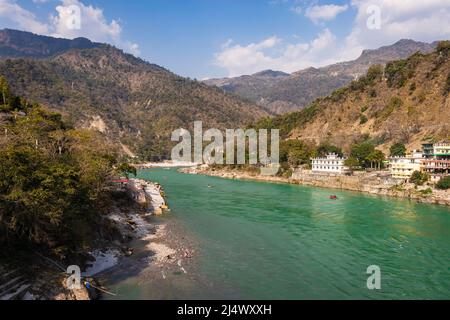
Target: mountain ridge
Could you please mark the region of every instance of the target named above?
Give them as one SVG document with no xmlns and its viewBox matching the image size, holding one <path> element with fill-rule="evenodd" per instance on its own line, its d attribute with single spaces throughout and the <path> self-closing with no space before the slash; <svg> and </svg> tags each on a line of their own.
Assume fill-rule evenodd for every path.
<svg viewBox="0 0 450 320">
<path fill-rule="evenodd" d="M 282 113 L 302 109 L 318 97 L 325 96 L 337 89 L 348 84 L 353 80 L 364 74 L 372 64 L 384 64 L 392 60 L 405 58 L 418 51 L 426 54 L 434 49 L 436 42 L 430 44 L 409 39 L 402 39 L 393 44 L 370 50 L 364 50 L 356 60 L 342 62 L 319 68 L 311 67 L 294 72 L 285 77 L 275 78 L 263 78 L 254 75 L 231 78 L 214 79 L 204 80 L 208 85 L 217 86 L 228 92 L 230 92 L 259 105 L 274 113 Z"/>
<path fill-rule="evenodd" d="M 38 46 L 39 50 L 37 56 L 15 57 L 0 57 L 0 74 L 6 77 L 14 93 L 41 104 L 61 113 L 78 127 L 84 127 L 96 129 L 112 140 L 121 144 L 147 159 L 157 159 L 166 158 L 170 153 L 171 146 L 170 135 L 173 130 L 182 127 L 190 130 L 194 121 L 200 120 L 204 122 L 204 127 L 224 129 L 247 123 L 268 114 L 258 106 L 241 100 L 216 88 L 212 88 L 195 80 L 180 77 L 162 67 L 135 57 L 107 44 L 102 44 L 87 48 L 76 48 L 65 46 L 65 51 L 50 55 L 51 50 Z M 35 41 L 41 45 L 41 36 Z M 35 37 L 30 33 L 26 33 L 26 37 Z M 0 40 L 0 47 L 7 45 Z M 42 52 L 47 52 L 47 56 L 42 57 Z M 27 55 L 31 52 L 27 46 Z"/>
<path fill-rule="evenodd" d="M 56 38 L 13 29 L 2 29 L 0 32 L 0 56 L 4 58 L 24 58 L 28 57 L 33 58 L 47 58 L 64 52 L 70 49 L 89 49 L 103 46 L 104 44 L 93 42 L 86 38 L 80 37 L 72 39 Z"/>
<path fill-rule="evenodd" d="M 341 147 L 348 152 L 353 144 L 369 141 L 387 153 L 391 144 L 399 142 L 405 144 L 409 150 L 420 149 L 423 142 L 436 142 L 450 139 L 450 41 L 443 41 L 438 43 L 434 51 L 427 54 L 416 53 L 405 59 L 391 61 L 384 66 L 378 65 L 372 66 L 365 75 L 353 81 L 347 86 L 336 90 L 330 95 L 316 99 L 305 109 L 263 120 L 257 126 L 267 128 L 279 128 L 284 139 L 292 139 L 319 144 L 324 143 Z"/>
</svg>

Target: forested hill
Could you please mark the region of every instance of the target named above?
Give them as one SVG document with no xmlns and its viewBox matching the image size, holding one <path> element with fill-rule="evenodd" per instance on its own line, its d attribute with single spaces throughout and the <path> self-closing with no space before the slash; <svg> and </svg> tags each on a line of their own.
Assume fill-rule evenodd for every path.
<svg viewBox="0 0 450 320">
<path fill-rule="evenodd" d="M 284 137 L 319 143 L 328 143 L 343 147 L 347 152 L 352 144 L 369 140 L 383 151 L 387 151 L 392 143 L 399 142 L 406 144 L 409 149 L 420 148 L 422 142 L 450 139 L 450 41 L 442 41 L 434 52 L 427 54 L 416 53 L 406 59 L 393 61 L 384 66 L 379 65 L 371 67 L 365 76 L 353 82 L 348 86 L 337 90 L 327 97 L 317 99 L 304 110 L 283 115 L 261 121 L 258 126 L 280 128 Z"/>
<path fill-rule="evenodd" d="M 103 215 L 110 212 L 114 197 L 113 193 L 115 189 L 111 189 L 111 178 L 122 175 L 126 165 L 118 163 L 117 150 L 103 136 L 92 130 L 76 130 L 63 121 L 61 115 L 50 111 L 38 105 L 29 103 L 21 97 L 17 97 L 11 92 L 5 79 L 0 76 L 0 244 L 3 248 L 0 257 L 11 249 L 38 248 L 51 249 L 52 253 L 62 258 L 68 253 L 81 248 L 103 235 L 107 234 L 108 225 L 103 221 Z"/>
<path fill-rule="evenodd" d="M 101 132 L 112 141 L 119 142 L 136 154 L 142 155 L 144 158 L 157 160 L 161 156 L 168 156 L 171 147 L 170 134 L 174 129 L 182 127 L 188 129 L 192 127 L 194 120 L 203 121 L 205 128 L 216 127 L 220 129 L 234 128 L 268 115 L 261 108 L 251 103 L 244 102 L 218 88 L 212 88 L 195 80 L 180 77 L 159 66 L 145 62 L 114 47 L 102 44 L 88 48 L 70 47 L 56 54 L 43 58 L 39 55 L 11 59 L 11 55 L 5 54 L 0 62 L 0 75 L 6 76 L 13 91 L 31 101 L 36 101 L 60 113 L 77 127 L 93 128 Z M 26 32 L 30 40 L 26 52 L 32 52 L 33 40 L 41 37 Z M 16 43 L 15 47 L 20 46 L 20 42 L 9 39 L 7 43 Z M 0 36 L 0 46 L 7 46 Z M 10 38 L 14 38 L 16 34 L 10 34 Z M 37 41 L 41 47 L 42 42 Z M 18 33 L 23 36 L 23 32 Z"/>
</svg>

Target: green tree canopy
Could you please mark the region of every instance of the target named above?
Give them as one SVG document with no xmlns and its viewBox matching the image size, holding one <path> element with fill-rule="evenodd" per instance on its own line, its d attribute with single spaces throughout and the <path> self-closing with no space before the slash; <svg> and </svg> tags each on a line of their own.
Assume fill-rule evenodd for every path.
<svg viewBox="0 0 450 320">
<path fill-rule="evenodd" d="M 7 110 L 9 109 L 10 91 L 9 86 L 6 80 L 3 76 L 0 76 L 0 111 L 3 110 Z"/>
<path fill-rule="evenodd" d="M 344 165 L 348 167 L 351 171 L 354 171 L 359 165 L 359 160 L 357 158 L 353 157 L 350 157 L 344 161 Z"/>
<path fill-rule="evenodd" d="M 113 167 L 117 161 L 115 150 L 103 137 L 92 131 L 71 129 L 64 122 L 60 114 L 48 111 L 37 105 L 31 106 L 27 105 L 23 114 L 8 110 L 11 115 L 0 126 L 0 133 L 7 129 L 8 135 L 1 135 L 0 144 L 0 243 L 7 243 L 12 246 L 27 243 L 33 245 L 39 245 L 53 249 L 62 246 L 75 249 L 83 245 L 89 237 L 95 235 L 102 213 L 111 201 L 106 201 L 108 190 L 108 181 L 113 174 Z M 2 89 L 5 85 L 0 78 Z"/>
<path fill-rule="evenodd" d="M 390 147 L 390 156 L 394 157 L 397 156 L 405 156 L 406 154 L 406 148 L 404 144 L 399 142 L 398 142 L 394 144 Z"/>
<path fill-rule="evenodd" d="M 341 157 L 343 156 L 343 154 L 342 149 L 336 146 L 329 144 L 325 143 L 318 146 L 316 152 L 317 152 L 317 156 L 321 157 L 325 157 L 326 155 L 330 153 L 334 153 Z"/>
<path fill-rule="evenodd" d="M 293 139 L 288 140 L 280 141 L 280 163 L 289 163 L 289 165 L 293 167 L 304 164 L 308 164 L 311 158 L 314 154 L 314 147 L 299 140 Z"/>
<path fill-rule="evenodd" d="M 429 174 L 425 173 L 426 172 L 414 171 L 411 176 L 410 181 L 416 185 L 420 185 L 420 186 L 427 182 L 430 178 Z"/>
<path fill-rule="evenodd" d="M 374 145 L 370 142 L 366 141 L 361 143 L 353 145 L 350 152 L 350 157 L 354 158 L 358 160 L 360 166 L 364 167 L 368 167 L 370 164 L 370 160 L 368 160 L 369 155 L 376 150 L 375 149 Z"/>
<path fill-rule="evenodd" d="M 446 176 L 441 178 L 436 185 L 437 188 L 442 190 L 446 190 L 450 189 L 450 176 Z"/>
<path fill-rule="evenodd" d="M 121 174 L 125 175 L 128 180 L 130 174 L 132 174 L 134 176 L 138 175 L 137 174 L 137 171 L 135 167 L 127 163 L 122 163 L 117 167 L 116 171 L 120 174 Z"/>
<path fill-rule="evenodd" d="M 370 163 L 370 167 L 373 168 L 381 169 L 383 164 L 383 161 L 385 161 L 385 156 L 383 152 L 375 149 L 375 150 L 370 153 L 366 158 L 365 161 L 369 163 Z"/>
</svg>

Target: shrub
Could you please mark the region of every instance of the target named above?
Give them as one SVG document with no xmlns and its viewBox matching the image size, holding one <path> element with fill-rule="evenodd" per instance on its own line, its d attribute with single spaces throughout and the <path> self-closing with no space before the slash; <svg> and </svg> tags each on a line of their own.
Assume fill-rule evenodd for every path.
<svg viewBox="0 0 450 320">
<path fill-rule="evenodd" d="M 346 159 L 344 163 L 345 167 L 346 166 L 352 171 L 358 168 L 359 166 L 359 161 L 358 159 L 354 157 L 349 157 L 351 158 Z"/>
<path fill-rule="evenodd" d="M 430 176 L 426 173 L 425 173 L 418 171 L 414 171 L 410 179 L 410 181 L 416 185 L 416 186 L 421 185 L 422 185 L 430 179 Z"/>
<path fill-rule="evenodd" d="M 123 175 L 128 179 L 130 175 L 136 176 L 137 175 L 137 171 L 136 168 L 127 163 L 121 163 L 117 168 L 116 170 L 118 173 Z"/>
<path fill-rule="evenodd" d="M 406 70 L 407 61 L 405 60 L 396 60 L 398 61 L 393 61 L 387 64 L 386 67 L 385 71 L 389 87 L 393 87 L 394 86 L 399 88 L 403 86 L 405 83 L 407 79 Z"/>
<path fill-rule="evenodd" d="M 404 144 L 399 142 L 394 144 L 390 147 L 390 155 L 394 157 L 397 156 L 405 156 L 406 154 L 406 148 Z"/>
<path fill-rule="evenodd" d="M 360 117 L 360 125 L 361 125 L 365 124 L 368 120 L 368 119 L 365 115 L 361 114 Z"/>
<path fill-rule="evenodd" d="M 389 87 L 393 87 L 400 88 L 404 86 L 408 80 L 413 77 L 417 66 L 421 60 L 423 56 L 420 52 L 416 52 L 416 53 L 410 56 L 409 58 L 402 60 L 393 61 L 387 64 L 385 70 L 385 75 L 387 79 L 388 85 Z"/>
<path fill-rule="evenodd" d="M 450 51 L 450 41 L 446 40 L 448 41 L 440 41 L 437 45 L 436 50 L 439 54 L 444 56 L 448 56 L 448 55 Z"/>
<path fill-rule="evenodd" d="M 403 104 L 403 102 L 401 98 L 396 96 L 394 97 L 392 97 L 387 105 L 379 112 L 377 114 L 381 119 L 379 120 L 384 120 L 389 117 L 389 116 L 395 109 L 400 108 Z"/>
<path fill-rule="evenodd" d="M 342 149 L 336 146 L 325 143 L 320 145 L 319 145 L 316 150 L 317 156 L 321 157 L 325 157 L 328 153 L 334 153 L 341 157 L 343 156 L 343 154 Z"/>
<path fill-rule="evenodd" d="M 340 88 L 336 90 L 331 94 L 330 99 L 334 102 L 339 102 L 343 100 L 346 97 L 349 90 L 348 88 L 344 87 L 345 88 Z"/>
<path fill-rule="evenodd" d="M 433 192 L 431 188 L 426 188 L 428 189 L 422 190 L 419 192 L 424 196 L 431 195 Z"/>
<path fill-rule="evenodd" d="M 442 190 L 446 190 L 450 189 L 450 176 L 446 176 L 446 177 L 441 178 L 439 182 L 436 185 L 437 188 Z"/>
<path fill-rule="evenodd" d="M 369 68 L 365 77 L 365 80 L 366 84 L 371 84 L 376 80 L 378 80 L 382 78 L 384 69 L 383 66 L 379 65 L 374 65 Z"/>
</svg>

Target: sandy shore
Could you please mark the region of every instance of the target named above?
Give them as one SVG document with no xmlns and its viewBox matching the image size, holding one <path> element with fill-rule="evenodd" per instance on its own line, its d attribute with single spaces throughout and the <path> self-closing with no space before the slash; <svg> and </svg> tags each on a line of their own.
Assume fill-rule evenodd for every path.
<svg viewBox="0 0 450 320">
<path fill-rule="evenodd" d="M 110 279 L 127 277 L 136 272 L 144 273 L 146 278 L 151 279 L 156 287 L 160 285 L 159 281 L 164 281 L 170 275 L 176 272 L 188 274 L 189 266 L 195 253 L 194 245 L 173 219 L 167 219 L 160 214 L 170 214 L 167 208 L 162 187 L 157 183 L 136 179 L 130 179 L 132 193 L 138 191 L 137 201 L 142 200 L 141 192 L 145 193 L 146 202 L 144 211 L 124 214 L 117 212 L 109 217 L 119 225 L 120 233 L 129 240 L 122 250 L 107 249 L 102 255 L 106 256 L 98 261 L 108 268 L 104 269 L 93 266 L 90 268 L 102 271 L 95 274 L 103 285 L 108 287 L 115 283 Z M 103 298 L 110 298 L 121 299 L 121 296 L 113 297 L 103 295 Z"/>
<path fill-rule="evenodd" d="M 175 219 L 152 215 L 145 218 L 148 222 L 148 233 L 130 242 L 130 247 L 134 251 L 133 255 L 121 258 L 116 266 L 99 275 L 99 281 L 117 295 L 103 295 L 103 299 L 138 299 L 141 297 L 127 295 L 128 288 L 133 287 L 133 292 L 142 290 L 146 291 L 145 299 L 167 299 L 167 287 L 172 287 L 174 281 L 197 281 L 197 247 L 195 241 Z"/>
<path fill-rule="evenodd" d="M 105 226 L 109 226 L 109 230 L 117 230 L 103 239 L 97 239 L 92 249 L 88 252 L 83 253 L 84 261 L 72 261 L 66 263 L 79 265 L 81 269 L 82 284 L 87 278 L 97 289 L 87 290 L 84 286 L 76 290 L 68 290 L 66 283 L 67 277 L 64 273 L 66 266 L 59 262 L 43 256 L 39 262 L 43 264 L 38 267 L 38 275 L 30 285 L 30 290 L 25 294 L 24 299 L 33 300 L 87 300 L 97 298 L 108 293 L 108 288 L 104 288 L 97 280 L 107 273 L 119 268 L 127 259 L 131 259 L 135 254 L 134 244 L 139 241 L 147 244 L 139 250 L 149 256 L 147 263 L 158 265 L 164 262 L 166 257 L 176 256 L 179 249 L 172 248 L 166 241 L 167 237 L 166 224 L 160 221 L 155 222 L 155 218 L 168 210 L 162 187 L 157 183 L 136 179 L 130 179 L 129 183 L 124 187 L 134 201 L 133 205 L 126 203 L 115 205 L 110 213 L 103 217 Z M 114 233 L 113 239 L 109 239 Z"/>
</svg>

